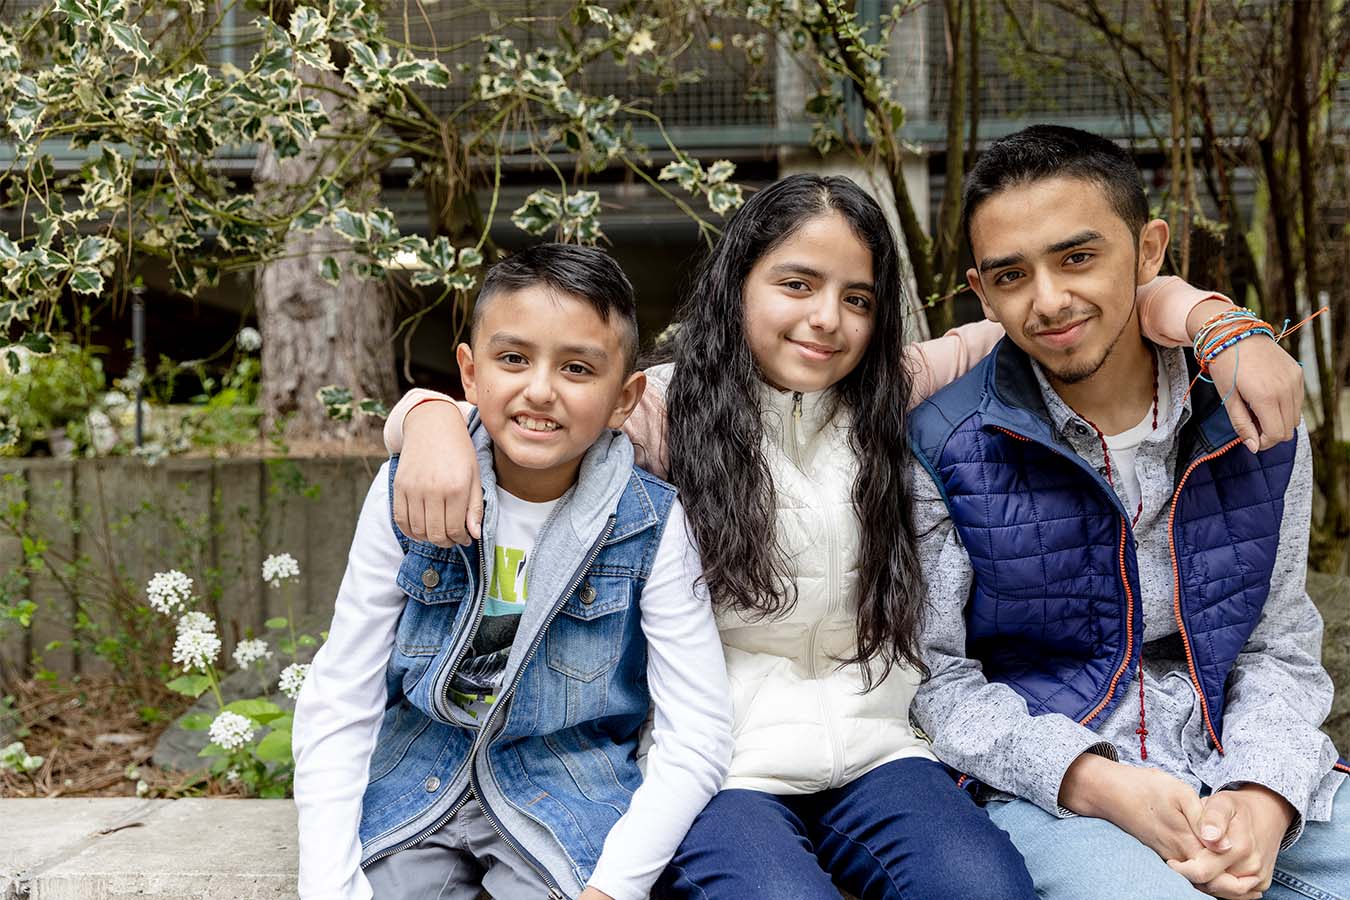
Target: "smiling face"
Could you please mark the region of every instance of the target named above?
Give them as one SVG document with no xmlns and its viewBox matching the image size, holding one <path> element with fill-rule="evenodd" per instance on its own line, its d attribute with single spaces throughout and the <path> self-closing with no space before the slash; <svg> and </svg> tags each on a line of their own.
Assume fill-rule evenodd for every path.
<svg viewBox="0 0 1350 900">
<path fill-rule="evenodd" d="M 833 212 L 812 218 L 758 260 L 746 278 L 743 290 L 746 340 L 765 380 L 781 390 L 812 392 L 828 388 L 848 375 L 858 364 L 870 340 L 874 325 L 873 255 L 842 216 Z"/>
<path fill-rule="evenodd" d="M 982 202 L 970 217 L 970 236 L 976 267 L 967 271 L 967 279 L 980 298 L 987 317 L 1004 325 L 1010 339 L 1040 363 L 1052 380 L 1065 384 L 1079 383 L 1098 373 L 1122 343 L 1141 344 L 1135 301 L 1136 286 L 1157 275 L 1168 243 L 1167 223 L 1153 219 L 1136 236 L 1112 205 L 1106 191 L 1096 182 L 1077 178 L 1051 177 L 1005 188 Z"/>
<path fill-rule="evenodd" d="M 462 344 L 456 349 L 466 398 L 477 405 L 485 428 L 493 439 L 496 476 L 502 488 L 522 499 L 536 502 L 558 498 L 575 482 L 583 455 L 606 428 L 619 428 L 635 407 L 646 384 L 642 372 L 627 373 L 624 333 L 616 315 L 607 323 L 588 302 L 540 284 L 492 296 L 477 324 L 472 344 Z"/>
</svg>

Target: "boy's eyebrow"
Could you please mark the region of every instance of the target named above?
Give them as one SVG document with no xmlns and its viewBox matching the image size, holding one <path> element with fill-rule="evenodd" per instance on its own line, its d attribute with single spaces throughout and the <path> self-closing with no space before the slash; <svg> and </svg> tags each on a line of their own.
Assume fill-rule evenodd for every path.
<svg viewBox="0 0 1350 900">
<path fill-rule="evenodd" d="M 1052 254 L 1058 253 L 1080 245 L 1104 239 L 1102 234 L 1094 230 L 1088 229 L 1046 247 L 1045 254 Z M 1006 256 L 994 258 L 984 258 L 979 265 L 979 270 L 982 274 L 992 270 L 1001 268 L 1024 262 L 1026 258 L 1023 253 L 1015 253 Z"/>
<path fill-rule="evenodd" d="M 604 348 L 597 345 L 583 344 L 570 344 L 559 347 L 561 354 L 568 356 L 575 356 L 602 361 L 608 360 L 609 354 Z M 527 349 L 534 349 L 537 345 L 533 342 L 523 337 L 505 332 L 497 332 L 490 336 L 487 343 L 489 347 L 509 347 Z"/>
<path fill-rule="evenodd" d="M 1079 245 L 1104 239 L 1102 234 L 1094 230 L 1088 229 L 1047 247 L 1045 252 L 1051 254 L 1065 251 Z"/>
<path fill-rule="evenodd" d="M 825 274 L 805 264 L 792 262 L 776 264 L 769 271 L 769 276 L 792 274 L 800 274 L 822 281 L 826 279 Z M 875 285 L 870 282 L 852 282 L 846 285 L 846 289 L 863 290 L 875 294 Z"/>
</svg>

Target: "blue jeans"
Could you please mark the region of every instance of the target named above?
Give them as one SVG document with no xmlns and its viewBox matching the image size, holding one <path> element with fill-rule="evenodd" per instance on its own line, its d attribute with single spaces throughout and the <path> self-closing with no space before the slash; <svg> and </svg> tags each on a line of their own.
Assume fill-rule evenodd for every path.
<svg viewBox="0 0 1350 900">
<path fill-rule="evenodd" d="M 880 766 L 840 788 L 809 795 L 779 795 L 736 789 L 719 791 L 695 821 L 654 891 L 654 898 L 708 900 L 839 900 L 840 888 L 863 900 L 1015 900 L 1036 897 L 1031 880 L 1015 847 L 965 791 L 959 790 L 943 766 L 926 759 L 902 759 Z"/>
<path fill-rule="evenodd" d="M 990 803 L 987 807 L 990 818 L 1009 834 L 1026 861 L 1040 896 L 1049 900 L 1119 900 L 1126 897 L 1153 900 L 1200 900 L 1209 896 L 1195 889 L 1185 878 L 1170 869 L 1155 852 L 1106 820 L 1084 817 L 1058 819 L 1025 800 Z M 1265 900 L 1350 900 L 1350 809 L 1336 807 L 1329 822 L 1308 822 L 1299 840 L 1277 857 L 1272 886 L 1264 894 Z M 1350 803 L 1350 791 L 1343 782 L 1335 800 Z"/>
</svg>

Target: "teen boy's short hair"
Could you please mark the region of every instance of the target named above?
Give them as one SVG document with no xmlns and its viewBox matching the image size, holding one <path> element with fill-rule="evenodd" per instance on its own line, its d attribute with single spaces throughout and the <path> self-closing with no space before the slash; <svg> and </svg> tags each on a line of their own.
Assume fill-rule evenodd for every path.
<svg viewBox="0 0 1350 900">
<path fill-rule="evenodd" d="M 632 285 L 620 267 L 608 254 L 595 248 L 559 243 L 541 243 L 523 249 L 492 266 L 486 274 L 474 308 L 470 334 L 475 334 L 484 309 L 496 294 L 541 285 L 585 300 L 608 325 L 617 318 L 624 357 L 625 376 L 636 366 L 638 346 L 638 329 L 635 300 Z"/>
<path fill-rule="evenodd" d="M 962 218 L 966 239 L 969 245 L 971 218 L 983 202 L 1005 189 L 1053 177 L 1080 178 L 1100 185 L 1117 213 L 1136 237 L 1150 217 L 1145 189 L 1135 161 L 1127 151 L 1104 137 L 1073 128 L 1053 125 L 1034 125 L 997 141 L 981 154 L 967 177 L 963 192 Z"/>
</svg>

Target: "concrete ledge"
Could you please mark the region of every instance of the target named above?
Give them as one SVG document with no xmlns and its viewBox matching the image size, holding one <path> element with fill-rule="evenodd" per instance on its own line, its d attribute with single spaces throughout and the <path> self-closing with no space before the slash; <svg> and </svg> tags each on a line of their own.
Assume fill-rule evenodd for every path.
<svg viewBox="0 0 1350 900">
<path fill-rule="evenodd" d="M 0 800 L 4 837 L 0 851 L 0 897 L 4 900 L 116 900 L 132 896 L 160 900 L 295 900 L 297 853 L 295 808 L 290 800 L 205 800 L 151 801 L 108 799 L 64 799 L 56 800 Z"/>
</svg>

